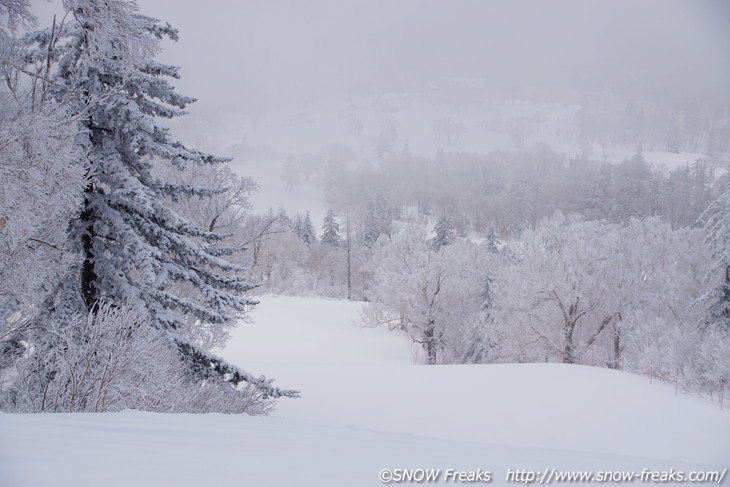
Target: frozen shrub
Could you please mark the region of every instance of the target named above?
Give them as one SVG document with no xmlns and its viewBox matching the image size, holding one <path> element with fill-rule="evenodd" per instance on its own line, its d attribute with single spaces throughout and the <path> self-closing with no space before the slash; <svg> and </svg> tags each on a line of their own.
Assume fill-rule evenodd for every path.
<svg viewBox="0 0 730 487">
<path fill-rule="evenodd" d="M 271 410 L 272 404 L 255 385 L 244 384 L 236 388 L 221 380 L 195 381 L 183 364 L 179 352 L 172 342 L 152 327 L 148 316 L 142 309 L 128 305 L 117 307 L 104 303 L 86 316 L 76 316 L 68 322 L 51 321 L 42 335 L 47 338 L 34 345 L 27 345 L 24 355 L 15 361 L 15 366 L 4 371 L 0 404 L 3 410 L 18 412 L 97 412 L 130 409 L 176 412 L 212 412 L 264 414 Z"/>
</svg>

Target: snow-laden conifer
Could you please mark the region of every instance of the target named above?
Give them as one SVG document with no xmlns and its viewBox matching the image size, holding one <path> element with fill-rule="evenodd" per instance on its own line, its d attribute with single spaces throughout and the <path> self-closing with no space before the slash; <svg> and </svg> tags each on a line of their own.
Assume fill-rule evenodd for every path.
<svg viewBox="0 0 730 487">
<path fill-rule="evenodd" d="M 444 247 L 451 244 L 455 241 L 456 235 L 455 229 L 452 221 L 447 215 L 443 215 L 437 221 L 433 229 L 435 235 L 431 241 L 431 244 L 434 250 L 439 250 Z"/>
<path fill-rule="evenodd" d="M 177 94 L 167 79 L 178 77 L 178 68 L 154 62 L 161 38 L 177 39 L 177 31 L 169 25 L 139 14 L 135 2 L 121 1 L 68 0 L 68 19 L 60 32 L 44 31 L 29 36 L 39 56 L 52 49 L 57 68 L 49 85 L 49 92 L 68 107 L 69 115 L 80 124 L 79 145 L 84 148 L 87 179 L 80 216 L 71 224 L 70 237 L 80 261 L 56 294 L 53 310 L 56 315 L 90 312 L 101 303 L 129 303 L 142 306 L 149 314 L 156 330 L 174 342 L 189 370 L 200 379 L 224 380 L 234 385 L 244 382 L 255 384 L 270 397 L 297 395 L 272 386 L 267 378 L 256 378 L 187 340 L 181 333 L 189 316 L 211 323 L 223 323 L 240 318 L 255 302 L 246 295 L 254 288 L 243 276 L 244 269 L 225 260 L 229 251 L 216 245 L 223 237 L 202 228 L 177 214 L 164 201 L 192 194 L 202 197 L 213 194 L 213 190 L 168 182 L 156 176 L 155 164 L 170 164 L 181 169 L 192 165 L 211 166 L 225 163 L 227 159 L 193 149 L 171 138 L 159 120 L 184 114 L 184 108 L 195 99 Z"/>
<path fill-rule="evenodd" d="M 336 220 L 334 211 L 330 209 L 325 216 L 322 229 L 323 231 L 321 242 L 335 248 L 339 248 L 341 244 L 340 228 L 338 223 Z"/>
</svg>

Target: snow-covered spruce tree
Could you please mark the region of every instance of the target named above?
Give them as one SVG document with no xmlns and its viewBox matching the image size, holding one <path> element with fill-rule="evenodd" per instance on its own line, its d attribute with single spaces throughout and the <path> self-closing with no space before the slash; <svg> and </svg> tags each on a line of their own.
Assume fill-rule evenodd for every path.
<svg viewBox="0 0 730 487">
<path fill-rule="evenodd" d="M 225 237 L 218 245 L 231 249 L 232 253 L 226 258 L 231 262 L 242 265 L 251 265 L 249 252 L 244 252 L 253 242 L 251 233 L 246 226 L 251 218 L 249 211 L 251 207 L 250 196 L 258 187 L 252 178 L 237 176 L 228 165 L 189 165 L 183 170 L 166 164 L 156 166 L 153 174 L 175 184 L 184 185 L 188 187 L 203 187 L 212 190 L 212 195 L 181 194 L 174 198 L 167 198 L 166 203 L 178 214 L 210 232 L 221 232 Z M 191 315 L 186 317 L 188 325 L 180 330 L 182 335 L 208 350 L 223 346 L 230 336 L 230 331 L 240 323 L 233 320 L 222 323 L 209 323 Z M 195 297 L 195 291 L 184 285 L 174 284 L 169 289 L 175 294 L 181 297 Z"/>
<path fill-rule="evenodd" d="M 454 225 L 451 220 L 447 215 L 442 215 L 436 223 L 433 230 L 435 234 L 434 238 L 431 240 L 431 244 L 434 250 L 439 250 L 444 247 L 453 243 L 456 237 Z"/>
<path fill-rule="evenodd" d="M 306 210 L 306 213 L 301 225 L 301 232 L 300 237 L 305 244 L 309 247 L 315 242 L 317 241 L 316 233 L 311 219 L 310 212 Z"/>
<path fill-rule="evenodd" d="M 153 165 L 166 163 L 181 168 L 191 165 L 213 165 L 225 163 L 226 159 L 191 149 L 172 139 L 156 119 L 178 116 L 194 99 L 177 94 L 165 78 L 178 76 L 178 69 L 152 61 L 162 38 L 177 39 L 176 29 L 139 14 L 134 1 L 116 0 L 67 0 L 64 4 L 69 17 L 57 43 L 47 31 L 33 35 L 39 54 L 52 49 L 58 68 L 49 91 L 73 109 L 80 124 L 79 142 L 87 153 L 88 182 L 80 215 L 71 225 L 71 239 L 82 261 L 62 284 L 50 308 L 56 317 L 94 311 L 101 303 L 128 304 L 145 308 L 155 328 L 175 345 L 189 373 L 208 384 L 218 382 L 224 388 L 244 382 L 255 385 L 267 397 L 296 396 L 297 392 L 275 388 L 266 377 L 256 378 L 184 338 L 180 332 L 186 325 L 186 315 L 212 324 L 235 320 L 256 302 L 245 296 L 254 287 L 241 276 L 243 269 L 226 261 L 227 250 L 215 246 L 222 236 L 198 227 L 166 206 L 163 199 L 194 193 L 205 196 L 210 190 L 167 182 L 154 176 Z M 190 291 L 184 297 L 172 291 L 173 283 Z"/>
<path fill-rule="evenodd" d="M 652 194 L 650 190 L 650 183 L 653 175 L 651 167 L 644 157 L 642 148 L 640 144 L 631 158 L 625 160 L 613 168 L 614 177 L 613 184 L 613 200 L 610 212 L 610 219 L 615 222 L 626 222 L 633 218 L 642 218 L 650 215 L 650 207 L 649 200 Z"/>
<path fill-rule="evenodd" d="M 330 209 L 325 216 L 323 224 L 323 233 L 321 238 L 321 242 L 334 248 L 339 248 L 341 244 L 340 227 L 336 220 L 334 211 Z"/>
<path fill-rule="evenodd" d="M 519 174 L 511 186 L 507 195 L 508 203 L 506 218 L 509 232 L 514 236 L 518 236 L 525 230 L 532 227 L 535 217 L 536 203 L 535 205 L 536 191 L 535 186 L 525 174 Z"/>
<path fill-rule="evenodd" d="M 363 228 L 361 234 L 361 241 L 368 249 L 372 248 L 381 235 L 385 235 L 389 236 L 393 233 L 392 224 L 396 217 L 396 212 L 389 206 L 383 190 L 379 189 L 376 195 L 367 205 L 367 211 L 363 218 Z"/>
</svg>

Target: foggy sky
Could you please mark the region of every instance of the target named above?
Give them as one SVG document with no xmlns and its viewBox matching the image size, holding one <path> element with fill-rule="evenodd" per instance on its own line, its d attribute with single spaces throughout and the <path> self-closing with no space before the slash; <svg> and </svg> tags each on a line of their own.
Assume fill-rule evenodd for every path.
<svg viewBox="0 0 730 487">
<path fill-rule="evenodd" d="M 547 91 L 557 94 L 604 91 L 644 97 L 651 96 L 679 103 L 730 98 L 730 2 L 723 0 L 248 0 L 210 0 L 202 1 L 138 0 L 142 12 L 171 23 L 180 30 L 180 42 L 166 42 L 160 60 L 182 66 L 183 79 L 177 85 L 183 93 L 200 98 L 204 107 L 256 111 L 277 102 L 313 101 L 326 96 L 422 89 L 441 77 L 467 76 L 483 78 L 492 91 L 509 97 Z"/>
</svg>

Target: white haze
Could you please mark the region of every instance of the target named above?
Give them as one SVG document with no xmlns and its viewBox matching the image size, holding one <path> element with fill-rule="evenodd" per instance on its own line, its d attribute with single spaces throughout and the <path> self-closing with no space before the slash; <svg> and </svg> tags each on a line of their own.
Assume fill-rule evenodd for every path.
<svg viewBox="0 0 730 487">
<path fill-rule="evenodd" d="M 483 0 L 292 0 L 256 1 L 216 0 L 200 1 L 138 0 L 141 12 L 168 21 L 180 30 L 180 42 L 167 44 L 160 59 L 183 67 L 179 90 L 202 99 L 192 111 L 256 113 L 278 103 L 309 103 L 326 97 L 367 93 L 418 91 L 444 76 L 480 77 L 495 97 L 543 98 L 552 101 L 574 99 L 586 93 L 610 92 L 683 104 L 730 99 L 730 2 L 723 0 L 616 0 L 612 1 L 548 0 L 487 1 Z"/>
</svg>

